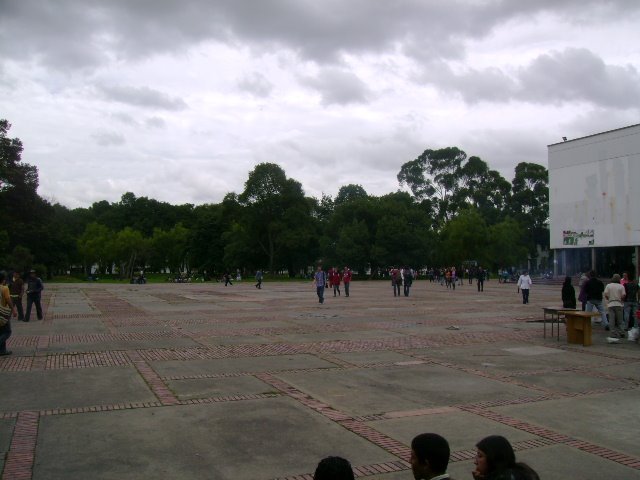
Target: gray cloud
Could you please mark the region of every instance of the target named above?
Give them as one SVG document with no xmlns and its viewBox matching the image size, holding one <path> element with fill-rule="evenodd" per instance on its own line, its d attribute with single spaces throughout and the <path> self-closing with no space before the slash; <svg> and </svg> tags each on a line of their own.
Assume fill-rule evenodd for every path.
<svg viewBox="0 0 640 480">
<path fill-rule="evenodd" d="M 258 72 L 254 72 L 254 73 L 246 75 L 237 82 L 240 89 L 254 96 L 262 98 L 268 97 L 271 93 L 274 87 L 273 85 L 265 76 Z"/>
<path fill-rule="evenodd" d="M 571 101 L 585 101 L 604 106 L 620 108 L 640 107 L 640 76 L 637 70 L 631 65 L 626 66 L 608 65 L 598 56 L 586 49 L 567 49 L 563 51 L 540 56 L 519 73 L 520 92 L 518 96 L 526 100 L 542 103 L 553 101 L 560 103 Z"/>
<path fill-rule="evenodd" d="M 102 85 L 97 87 L 101 93 L 108 99 L 127 104 L 136 106 L 165 109 L 166 110 L 183 110 L 187 108 L 187 104 L 180 97 L 173 97 L 165 93 L 146 87 L 118 86 L 112 86 Z"/>
<path fill-rule="evenodd" d="M 568 48 L 562 51 L 554 51 L 537 57 L 528 65 L 510 72 L 496 68 L 489 68 L 481 70 L 469 69 L 457 74 L 444 62 L 433 62 L 418 78 L 428 83 L 432 83 L 443 91 L 460 95 L 468 103 L 487 102 L 508 102 L 514 100 L 544 104 L 561 104 L 571 102 L 586 102 L 602 106 L 625 109 L 640 107 L 640 75 L 635 67 L 631 65 L 622 66 L 607 64 L 599 57 L 587 49 Z"/>
<path fill-rule="evenodd" d="M 326 0 L 320 3 L 315 0 L 263 0 L 259 2 L 228 0 L 139 1 L 117 0 L 58 0 L 51 2 L 36 0 L 3 0 L 0 21 L 0 56 L 22 61 L 36 60 L 49 66 L 61 69 L 85 67 L 92 68 L 110 58 L 134 59 L 167 52 L 182 52 L 190 46 L 212 40 L 231 44 L 248 44 L 257 51 L 272 51 L 274 46 L 292 50 L 305 59 L 323 63 L 340 63 L 343 54 L 392 53 L 401 50 L 420 61 L 438 58 L 459 58 L 464 54 L 466 40 L 485 37 L 495 26 L 511 19 L 530 19 L 539 14 L 553 13 L 574 22 L 591 23 L 622 16 L 628 18 L 639 13 L 640 3 L 632 0 L 541 0 L 534 2 L 498 0 L 479 2 L 456 0 L 445 2 L 426 2 L 422 0 L 405 0 L 390 2 L 363 0 Z"/>
<path fill-rule="evenodd" d="M 328 67 L 321 70 L 316 77 L 305 77 L 301 78 L 301 82 L 307 86 L 312 88 L 319 92 L 321 96 L 323 105 L 330 105 L 332 104 L 345 105 L 353 103 L 363 103 L 367 101 L 371 94 L 369 88 L 363 81 L 350 71 L 340 68 Z"/>
<path fill-rule="evenodd" d="M 149 128 L 163 128 L 167 125 L 166 124 L 165 120 L 159 117 L 150 117 L 145 120 L 145 125 Z"/>
<path fill-rule="evenodd" d="M 116 146 L 125 145 L 126 141 L 124 136 L 118 133 L 114 132 L 98 132 L 94 134 L 93 133 L 92 137 L 98 145 L 103 146 Z"/>
</svg>

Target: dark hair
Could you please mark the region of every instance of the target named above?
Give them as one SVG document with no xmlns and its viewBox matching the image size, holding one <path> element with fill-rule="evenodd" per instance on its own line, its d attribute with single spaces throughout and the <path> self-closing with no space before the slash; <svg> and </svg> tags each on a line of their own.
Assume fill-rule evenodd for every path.
<svg viewBox="0 0 640 480">
<path fill-rule="evenodd" d="M 515 454 L 511 445 L 506 438 L 496 435 L 492 435 L 480 440 L 475 446 L 485 454 L 487 461 L 487 465 L 489 473 L 513 467 L 515 464 Z"/>
<path fill-rule="evenodd" d="M 595 270 L 591 270 L 588 275 L 589 275 L 590 278 L 594 278 L 596 277 L 596 273 Z"/>
<path fill-rule="evenodd" d="M 331 456 L 323 459 L 318 464 L 314 474 L 314 480 L 354 480 L 354 474 L 350 462 L 343 458 L 335 456 Z"/>
<path fill-rule="evenodd" d="M 572 279 L 570 276 L 566 276 L 564 281 L 564 285 L 571 285 Z"/>
<path fill-rule="evenodd" d="M 0 283 L 1 283 L 5 280 L 6 274 L 3 270 L 1 273 L 0 271 Z"/>
<path fill-rule="evenodd" d="M 428 461 L 431 470 L 437 474 L 445 474 L 449 462 L 450 452 L 450 448 L 446 439 L 439 435 L 434 433 L 424 433 L 415 437 L 411 443 L 411 447 L 415 454 L 420 464 L 424 464 Z"/>
<path fill-rule="evenodd" d="M 513 472 L 513 478 L 520 480 L 539 480 L 538 474 L 526 464 L 520 462 L 516 462 L 514 450 L 508 440 L 504 437 L 497 435 L 492 435 L 483 439 L 476 444 L 476 447 L 484 453 L 486 457 L 488 470 L 488 475 L 509 471 Z"/>
</svg>

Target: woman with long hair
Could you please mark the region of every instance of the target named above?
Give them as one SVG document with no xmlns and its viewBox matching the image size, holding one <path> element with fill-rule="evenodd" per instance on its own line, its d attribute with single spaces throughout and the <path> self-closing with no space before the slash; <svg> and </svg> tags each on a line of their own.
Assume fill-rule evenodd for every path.
<svg viewBox="0 0 640 480">
<path fill-rule="evenodd" d="M 507 439 L 498 435 L 493 435 L 483 439 L 476 444 L 477 452 L 475 462 L 476 468 L 472 473 L 474 480 L 539 480 L 539 476 L 532 468 L 525 464 L 520 462 L 516 462 L 515 454 L 511 445 Z"/>
</svg>

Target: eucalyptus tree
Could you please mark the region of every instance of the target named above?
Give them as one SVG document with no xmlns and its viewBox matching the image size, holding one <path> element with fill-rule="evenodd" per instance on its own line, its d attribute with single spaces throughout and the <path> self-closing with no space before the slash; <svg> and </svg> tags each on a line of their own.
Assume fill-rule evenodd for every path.
<svg viewBox="0 0 640 480">
<path fill-rule="evenodd" d="M 263 262 L 270 272 L 286 268 L 291 273 L 313 262 L 308 253 L 315 239 L 316 231 L 311 211 L 311 205 L 305 197 L 301 184 L 293 179 L 287 178 L 283 169 L 275 163 L 263 163 L 256 166 L 247 179 L 244 190 L 237 198 L 243 207 L 243 224 L 246 242 L 257 249 L 262 254 Z"/>
</svg>

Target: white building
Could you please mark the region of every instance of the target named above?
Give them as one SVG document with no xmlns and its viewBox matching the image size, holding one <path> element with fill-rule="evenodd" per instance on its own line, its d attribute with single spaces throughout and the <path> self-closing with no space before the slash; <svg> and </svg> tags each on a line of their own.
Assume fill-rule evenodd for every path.
<svg viewBox="0 0 640 480">
<path fill-rule="evenodd" d="M 555 273 L 570 275 L 590 269 L 596 270 L 599 275 L 607 276 L 624 271 L 634 271 L 637 279 L 639 274 L 640 218 L 640 124 L 553 144 L 548 146 L 550 229 L 550 247 L 555 250 Z"/>
</svg>

